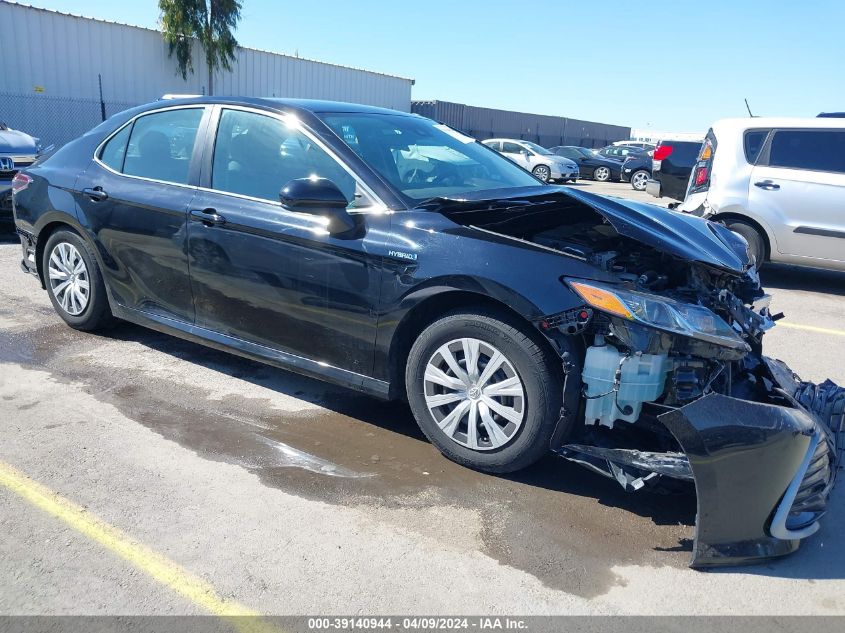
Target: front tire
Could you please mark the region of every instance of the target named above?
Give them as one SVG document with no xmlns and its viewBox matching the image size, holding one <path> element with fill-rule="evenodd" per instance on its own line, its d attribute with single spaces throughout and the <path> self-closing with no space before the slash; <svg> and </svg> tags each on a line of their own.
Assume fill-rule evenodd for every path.
<svg viewBox="0 0 845 633">
<path fill-rule="evenodd" d="M 518 327 L 505 317 L 494 312 L 480 310 L 446 315 L 425 329 L 413 344 L 406 366 L 406 388 L 411 409 L 423 433 L 446 457 L 460 464 L 489 473 L 507 473 L 522 469 L 534 463 L 549 450 L 550 440 L 560 415 L 562 396 L 561 380 L 557 368 L 560 362 L 553 354 L 527 334 L 527 328 Z"/>
<path fill-rule="evenodd" d="M 100 329 L 110 324 L 113 319 L 108 302 L 104 281 L 97 261 L 87 243 L 74 231 L 63 229 L 51 234 L 43 251 L 42 268 L 45 285 L 51 302 L 58 315 L 69 325 L 77 330 L 90 331 Z"/>
<path fill-rule="evenodd" d="M 593 177 L 595 181 L 601 182 L 605 182 L 609 181 L 611 177 L 611 172 L 609 167 L 603 166 L 599 166 L 594 170 Z"/>
<path fill-rule="evenodd" d="M 762 236 L 756 228 L 750 224 L 741 220 L 727 220 L 725 224 L 727 228 L 741 236 L 748 242 L 751 255 L 755 260 L 757 269 L 762 267 L 766 257 L 765 241 Z"/>
<path fill-rule="evenodd" d="M 545 165 L 539 165 L 534 168 L 532 172 L 535 177 L 544 182 L 549 182 L 551 178 L 551 171 L 549 167 Z"/>
</svg>

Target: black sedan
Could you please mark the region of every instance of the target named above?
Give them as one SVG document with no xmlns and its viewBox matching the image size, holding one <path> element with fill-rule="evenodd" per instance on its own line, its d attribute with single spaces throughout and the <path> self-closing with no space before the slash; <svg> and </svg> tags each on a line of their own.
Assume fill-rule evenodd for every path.
<svg viewBox="0 0 845 633">
<path fill-rule="evenodd" d="M 647 181 L 652 177 L 652 157 L 646 153 L 633 154 L 628 155 L 622 165 L 621 181 L 626 182 L 630 182 L 633 188 L 638 191 L 645 191 Z"/>
<path fill-rule="evenodd" d="M 13 206 L 22 248 L 22 265 L 45 289 L 58 315 L 71 327 L 91 332 L 118 318 L 387 399 L 407 400 L 421 430 L 447 458 L 493 474 L 526 468 L 551 450 L 633 490 L 670 483 L 697 488 L 699 517 L 692 562 L 698 566 L 742 562 L 789 553 L 818 527 L 837 466 L 837 439 L 845 391 L 832 384 L 799 383 L 786 366 L 761 355 L 761 338 L 773 324 L 743 239 L 721 225 L 652 206 L 545 184 L 506 158 L 450 127 L 402 112 L 331 102 L 241 98 L 195 98 L 156 102 L 118 114 L 14 178 Z"/>
<path fill-rule="evenodd" d="M 621 170 L 621 162 L 600 156 L 590 149 L 576 146 L 558 146 L 549 149 L 554 154 L 568 158 L 578 164 L 580 171 L 581 177 L 591 178 L 601 182 L 620 180 Z"/>
</svg>

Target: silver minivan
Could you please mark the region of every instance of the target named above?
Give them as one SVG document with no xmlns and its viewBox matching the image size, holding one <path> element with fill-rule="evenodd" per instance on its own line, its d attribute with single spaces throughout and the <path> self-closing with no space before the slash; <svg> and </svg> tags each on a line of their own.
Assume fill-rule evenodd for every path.
<svg viewBox="0 0 845 633">
<path fill-rule="evenodd" d="M 708 133 L 690 177 L 686 198 L 678 209 L 724 223 L 745 238 L 753 255 L 760 264 L 768 261 L 845 271 L 845 119 L 742 118 L 721 120 L 714 123 Z"/>
</svg>

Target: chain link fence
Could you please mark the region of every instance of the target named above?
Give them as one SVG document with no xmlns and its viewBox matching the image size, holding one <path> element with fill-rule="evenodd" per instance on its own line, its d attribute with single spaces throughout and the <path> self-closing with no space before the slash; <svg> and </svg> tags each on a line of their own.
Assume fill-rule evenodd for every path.
<svg viewBox="0 0 845 633">
<path fill-rule="evenodd" d="M 41 140 L 44 147 L 54 144 L 58 147 L 76 138 L 100 123 L 102 119 L 101 102 L 95 99 L 81 99 L 49 96 L 40 94 L 16 94 L 0 93 L 0 121 L 7 124 L 10 128 L 22 131 Z M 105 113 L 106 117 L 139 104 L 133 103 L 105 102 Z"/>
</svg>

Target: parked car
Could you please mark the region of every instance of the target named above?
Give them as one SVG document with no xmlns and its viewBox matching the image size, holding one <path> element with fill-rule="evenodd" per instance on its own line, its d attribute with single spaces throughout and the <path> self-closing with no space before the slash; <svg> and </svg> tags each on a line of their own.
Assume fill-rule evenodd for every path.
<svg viewBox="0 0 845 633">
<path fill-rule="evenodd" d="M 575 162 L 557 156 L 545 148 L 529 141 L 510 139 L 491 139 L 483 141 L 483 144 L 496 151 L 533 174 L 537 178 L 544 182 L 557 181 L 568 182 L 575 182 L 580 175 L 579 167 Z"/>
<path fill-rule="evenodd" d="M 628 155 L 622 165 L 621 178 L 622 182 L 630 182 L 633 188 L 638 191 L 645 191 L 647 181 L 651 179 L 652 167 L 652 158 L 647 152 Z"/>
<path fill-rule="evenodd" d="M 845 270 L 845 213 L 842 208 L 845 197 L 845 120 L 837 118 L 788 119 L 775 118 L 724 119 L 713 124 L 702 148 L 681 209 L 724 223 L 745 238 L 758 265 L 768 261 Z"/>
<path fill-rule="evenodd" d="M 577 163 L 582 177 L 590 178 L 602 182 L 619 180 L 621 172 L 621 162 L 602 157 L 597 154 L 591 149 L 573 146 L 557 146 L 549 150 L 555 154 L 569 159 Z"/>
<path fill-rule="evenodd" d="M 620 162 L 623 162 L 628 156 L 646 153 L 646 151 L 639 147 L 621 146 L 608 146 L 595 151 L 599 156 Z"/>
<path fill-rule="evenodd" d="M 845 391 L 832 384 L 800 383 L 785 365 L 761 355 L 761 338 L 774 324 L 743 239 L 722 225 L 653 206 L 541 183 L 514 163 L 445 125 L 403 112 L 333 102 L 223 97 L 161 101 L 121 112 L 14 178 L 14 211 L 22 248 L 22 267 L 40 281 L 60 318 L 83 332 L 101 329 L 118 318 L 384 398 L 406 399 L 422 431 L 447 458 L 491 474 L 519 471 L 552 450 L 635 491 L 667 481 L 696 485 L 698 509 L 693 566 L 745 563 L 791 552 L 819 526 L 836 469 Z"/>
<path fill-rule="evenodd" d="M 13 221 L 12 210 L 12 181 L 15 175 L 23 168 L 30 166 L 37 158 L 41 151 L 39 140 L 23 132 L 9 128 L 6 124 L 0 122 L 0 229 L 11 226 Z"/>
<path fill-rule="evenodd" d="M 652 178 L 646 182 L 646 190 L 649 194 L 658 198 L 667 197 L 680 201 L 684 200 L 690 176 L 701 146 L 701 142 L 668 140 L 659 142 L 652 157 Z"/>
<path fill-rule="evenodd" d="M 636 148 L 644 152 L 650 152 L 654 150 L 656 146 L 656 143 L 647 142 L 639 141 L 616 141 L 610 145 L 617 146 L 627 146 L 631 147 Z"/>
</svg>

